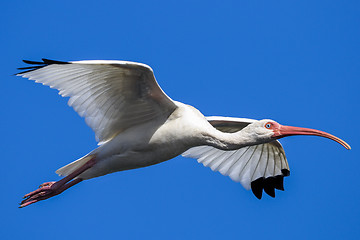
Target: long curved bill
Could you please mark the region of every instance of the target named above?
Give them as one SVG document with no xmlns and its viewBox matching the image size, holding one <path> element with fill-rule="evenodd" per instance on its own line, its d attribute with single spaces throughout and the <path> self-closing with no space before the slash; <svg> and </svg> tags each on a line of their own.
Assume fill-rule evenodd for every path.
<svg viewBox="0 0 360 240">
<path fill-rule="evenodd" d="M 317 130 L 306 128 L 297 127 L 287 126 L 280 125 L 279 128 L 274 131 L 274 133 L 273 137 L 277 138 L 278 139 L 284 137 L 296 135 L 310 135 L 324 137 L 332 140 L 337 142 L 349 150 L 351 149 L 350 145 L 341 139 L 335 136 L 325 132 L 318 130 Z"/>
</svg>

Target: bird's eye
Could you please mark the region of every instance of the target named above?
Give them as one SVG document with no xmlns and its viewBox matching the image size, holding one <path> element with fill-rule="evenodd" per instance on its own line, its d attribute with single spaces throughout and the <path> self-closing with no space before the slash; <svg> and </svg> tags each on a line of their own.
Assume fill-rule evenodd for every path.
<svg viewBox="0 0 360 240">
<path fill-rule="evenodd" d="M 268 123 L 264 126 L 268 129 L 272 128 L 271 127 L 271 123 Z"/>
</svg>

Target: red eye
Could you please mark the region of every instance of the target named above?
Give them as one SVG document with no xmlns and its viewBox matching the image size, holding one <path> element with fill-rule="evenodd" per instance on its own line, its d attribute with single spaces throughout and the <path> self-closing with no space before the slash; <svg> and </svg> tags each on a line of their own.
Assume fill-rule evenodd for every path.
<svg viewBox="0 0 360 240">
<path fill-rule="evenodd" d="M 265 128 L 269 129 L 273 126 L 272 125 L 269 121 L 267 124 L 266 122 Z"/>
</svg>

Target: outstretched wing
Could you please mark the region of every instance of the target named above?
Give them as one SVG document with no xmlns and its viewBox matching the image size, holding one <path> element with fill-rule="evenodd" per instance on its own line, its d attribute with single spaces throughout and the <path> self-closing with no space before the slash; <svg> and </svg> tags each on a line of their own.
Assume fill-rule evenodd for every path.
<svg viewBox="0 0 360 240">
<path fill-rule="evenodd" d="M 133 62 L 101 60 L 76 61 L 72 62 L 63 62 L 43 59 L 43 62 L 37 62 L 24 60 L 25 63 L 32 64 L 33 66 L 18 69 L 26 70 L 17 75 L 43 84 L 59 90 L 59 94 L 64 97 L 70 97 L 68 103 L 80 116 L 84 117 L 87 124 L 92 128 L 95 133 L 97 141 L 101 144 L 108 141 L 121 132 L 133 126 L 151 121 L 157 121 L 160 125 L 175 110 L 176 106 L 172 100 L 165 94 L 156 82 L 152 69 L 148 65 Z"/>
<path fill-rule="evenodd" d="M 244 188 L 249 189 L 251 188 L 254 194 L 257 198 L 261 199 L 263 190 L 272 197 L 275 197 L 275 189 L 284 190 L 283 183 L 284 176 L 288 176 L 290 172 L 284 151 L 281 145 L 277 140 L 269 143 L 245 147 L 237 150 L 229 151 L 220 150 L 210 146 L 201 146 L 192 148 L 182 154 L 185 157 L 195 158 L 206 167 L 210 167 L 214 171 L 218 171 L 222 174 L 229 177 L 233 180 L 242 184 Z M 234 132 L 239 131 L 256 120 L 241 118 L 215 117 L 207 117 L 207 120 L 217 129 L 224 132 Z"/>
</svg>

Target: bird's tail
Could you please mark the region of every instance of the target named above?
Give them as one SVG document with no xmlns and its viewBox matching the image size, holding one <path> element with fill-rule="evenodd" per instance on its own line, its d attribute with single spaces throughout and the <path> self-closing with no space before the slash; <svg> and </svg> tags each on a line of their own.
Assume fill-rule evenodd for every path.
<svg viewBox="0 0 360 240">
<path fill-rule="evenodd" d="M 88 161 L 93 158 L 94 158 L 94 156 L 93 154 L 89 154 L 79 159 L 74 161 L 67 165 L 60 168 L 61 169 L 56 170 L 56 173 L 60 176 L 66 176 L 78 169 L 78 168 L 82 166 Z"/>
</svg>

